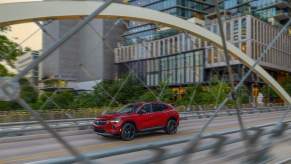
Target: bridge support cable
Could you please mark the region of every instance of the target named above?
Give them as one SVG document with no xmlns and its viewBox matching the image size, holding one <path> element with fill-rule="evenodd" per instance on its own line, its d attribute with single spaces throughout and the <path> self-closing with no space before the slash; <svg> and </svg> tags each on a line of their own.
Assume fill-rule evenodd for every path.
<svg viewBox="0 0 291 164">
<path fill-rule="evenodd" d="M 233 94 L 237 92 L 243 84 L 246 79 L 250 76 L 256 66 L 259 65 L 259 64 L 266 55 L 268 52 L 274 45 L 284 32 L 285 33 L 288 29 L 288 28 L 291 24 L 291 19 L 289 19 L 289 20 L 282 28 L 279 32 L 274 38 L 268 45 L 266 49 L 259 55 L 259 57 L 249 69 L 247 73 L 246 72 L 240 81 L 234 88 L 234 90 L 231 90 L 228 94 L 228 95 L 219 105 L 216 109 L 214 113 L 211 117 L 203 126 L 199 131 L 198 133 L 193 135 L 192 139 L 190 140 L 190 144 L 188 145 L 184 151 L 184 154 L 177 163 L 184 162 L 189 158 L 189 154 L 194 153 L 197 148 L 199 141 L 202 135 L 208 127 L 210 124 L 215 118 L 217 114 L 225 105 L 231 98 Z"/>
<path fill-rule="evenodd" d="M 17 75 L 11 79 L 7 80 L 2 80 L 0 87 L 1 88 L 3 93 L 7 96 L 3 98 L 5 98 L 16 102 L 30 113 L 52 136 L 60 143 L 75 157 L 77 161 L 79 161 L 83 163 L 91 163 L 89 159 L 88 159 L 84 156 L 77 150 L 68 143 L 54 130 L 49 127 L 49 126 L 43 119 L 38 112 L 34 111 L 23 99 L 19 97 L 19 87 L 15 86 L 14 83 L 18 84 L 18 81 L 23 77 L 31 70 L 50 55 L 58 48 L 78 32 L 90 22 L 113 2 L 115 0 L 109 0 L 107 1 L 106 1 L 99 7 L 82 21 L 76 25 L 77 26 L 73 28 L 68 32 L 59 40 L 57 42 L 42 53 L 39 58 L 38 58 L 20 72 Z"/>
</svg>

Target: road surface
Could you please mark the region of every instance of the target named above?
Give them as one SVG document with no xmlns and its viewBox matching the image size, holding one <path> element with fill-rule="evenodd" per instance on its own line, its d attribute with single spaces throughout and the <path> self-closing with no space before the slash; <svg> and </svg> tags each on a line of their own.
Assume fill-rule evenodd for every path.
<svg viewBox="0 0 291 164">
<path fill-rule="evenodd" d="M 72 145 L 82 152 L 93 152 L 109 150 L 109 149 L 135 145 L 149 143 L 156 141 L 162 141 L 190 136 L 197 132 L 202 125 L 207 121 L 207 117 L 202 119 L 191 119 L 182 121 L 176 135 L 167 135 L 161 132 L 157 132 L 153 134 L 147 134 L 139 135 L 134 141 L 122 141 L 117 138 L 106 138 L 101 136 L 97 136 L 91 129 L 81 130 L 59 131 L 62 136 Z M 68 152 L 53 138 L 51 138 L 49 134 L 44 133 L 42 134 L 0 138 L 0 163 L 5 163 L 14 164 L 42 160 L 64 156 L 69 156 Z M 210 156 L 209 153 L 205 152 L 196 153 L 191 159 L 196 163 L 240 163 L 243 159 L 242 155 L 245 151 L 242 143 L 226 146 L 221 156 Z M 244 123 L 248 127 L 276 122 L 281 116 L 283 112 L 273 112 L 269 113 L 261 113 L 242 115 Z M 219 132 L 229 130 L 233 130 L 239 128 L 237 121 L 236 116 L 225 116 L 221 117 L 217 117 L 208 129 L 206 133 Z M 116 156 L 99 160 L 102 163 L 123 163 L 143 159 L 154 154 L 150 151 L 142 151 L 134 153 Z M 291 157 L 291 143 L 288 139 L 289 134 L 285 134 L 284 142 L 278 142 L 276 147 L 271 150 L 275 157 L 269 162 L 272 163 Z M 187 144 L 180 144 L 166 147 L 171 151 L 181 150 Z M 175 163 L 176 159 L 167 160 L 167 163 Z M 286 120 L 291 120 L 291 114 L 287 115 Z"/>
</svg>

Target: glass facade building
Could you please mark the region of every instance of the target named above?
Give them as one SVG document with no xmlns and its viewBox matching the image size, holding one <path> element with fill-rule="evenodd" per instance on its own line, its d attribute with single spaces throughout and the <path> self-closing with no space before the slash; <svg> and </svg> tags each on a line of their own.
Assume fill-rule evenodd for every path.
<svg viewBox="0 0 291 164">
<path fill-rule="evenodd" d="M 148 86 L 153 86 L 157 85 L 161 82 L 174 86 L 210 81 L 214 74 L 219 74 L 220 79 L 227 80 L 228 76 L 223 51 L 212 44 L 190 35 L 170 28 L 161 27 L 150 23 L 129 21 L 128 26 L 128 31 L 122 35 L 124 41 L 120 46 L 115 49 L 115 62 L 118 66 L 123 67 L 120 72 L 124 73 L 132 70 L 142 78 Z M 290 18 L 291 0 L 225 0 L 220 2 L 220 8 L 223 14 L 224 20 L 223 26 L 225 33 L 226 40 L 254 59 L 258 58 L 262 51 L 279 30 L 278 26 L 283 25 Z M 161 11 L 190 21 L 194 18 L 194 22 L 219 35 L 219 28 L 216 17 L 213 0 L 128 0 L 129 4 Z M 291 47 L 287 44 L 281 43 L 290 43 L 291 38 L 286 33 L 270 51 L 260 64 L 268 70 L 275 70 L 285 72 L 291 72 Z M 242 75 L 247 69 L 235 58 L 231 57 L 231 63 L 236 81 L 239 81 Z M 253 75 L 247 81 L 251 83 L 260 81 L 258 77 Z"/>
<path fill-rule="evenodd" d="M 120 64 L 121 67 L 123 67 L 122 72 L 131 72 L 136 74 L 149 86 L 157 86 L 162 82 L 170 86 L 178 86 L 188 84 L 198 83 L 203 82 L 204 74 L 204 63 L 205 65 L 204 58 L 205 54 L 204 53 L 204 49 L 199 49 L 201 50 L 190 51 L 182 53 L 175 54 L 168 56 L 164 56 L 157 58 L 147 59 L 134 61 Z"/>
<path fill-rule="evenodd" d="M 188 19 L 193 17 L 202 18 L 204 19 L 204 15 L 207 14 L 206 10 L 213 6 L 211 2 L 213 0 L 128 0 L 128 4 L 137 6 L 144 7 L 168 13 L 184 19 Z M 173 29 L 164 30 L 160 30 L 159 26 L 149 23 L 145 23 L 133 21 L 130 21 L 128 25 L 128 30 L 123 36 L 124 41 L 123 44 L 127 45 L 137 43 L 143 40 L 148 40 L 159 39 L 173 35 L 177 34 L 177 31 Z"/>
<path fill-rule="evenodd" d="M 286 23 L 286 22 L 289 18 L 291 9 L 291 1 L 289 0 L 224 0 L 221 5 L 224 9 L 230 12 L 231 16 L 232 16 L 253 15 L 257 17 L 262 20 L 270 22 L 274 25 L 280 25 Z"/>
</svg>

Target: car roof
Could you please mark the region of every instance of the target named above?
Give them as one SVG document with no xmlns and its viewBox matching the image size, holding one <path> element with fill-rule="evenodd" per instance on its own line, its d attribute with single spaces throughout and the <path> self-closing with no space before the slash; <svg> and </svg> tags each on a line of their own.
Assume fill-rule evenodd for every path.
<svg viewBox="0 0 291 164">
<path fill-rule="evenodd" d="M 155 103 L 162 104 L 168 104 L 160 101 L 150 101 L 148 102 L 140 102 L 132 103 L 132 105 L 138 105 L 151 104 Z"/>
</svg>

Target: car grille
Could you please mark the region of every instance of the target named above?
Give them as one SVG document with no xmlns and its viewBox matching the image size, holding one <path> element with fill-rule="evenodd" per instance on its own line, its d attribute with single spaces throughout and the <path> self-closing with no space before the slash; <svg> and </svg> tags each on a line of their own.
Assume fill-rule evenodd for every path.
<svg viewBox="0 0 291 164">
<path fill-rule="evenodd" d="M 94 128 L 95 132 L 101 133 L 105 133 L 105 130 L 96 128 L 95 129 Z"/>
<path fill-rule="evenodd" d="M 97 120 L 93 123 L 95 123 L 95 125 L 105 125 L 106 123 L 106 121 L 104 120 Z"/>
</svg>

